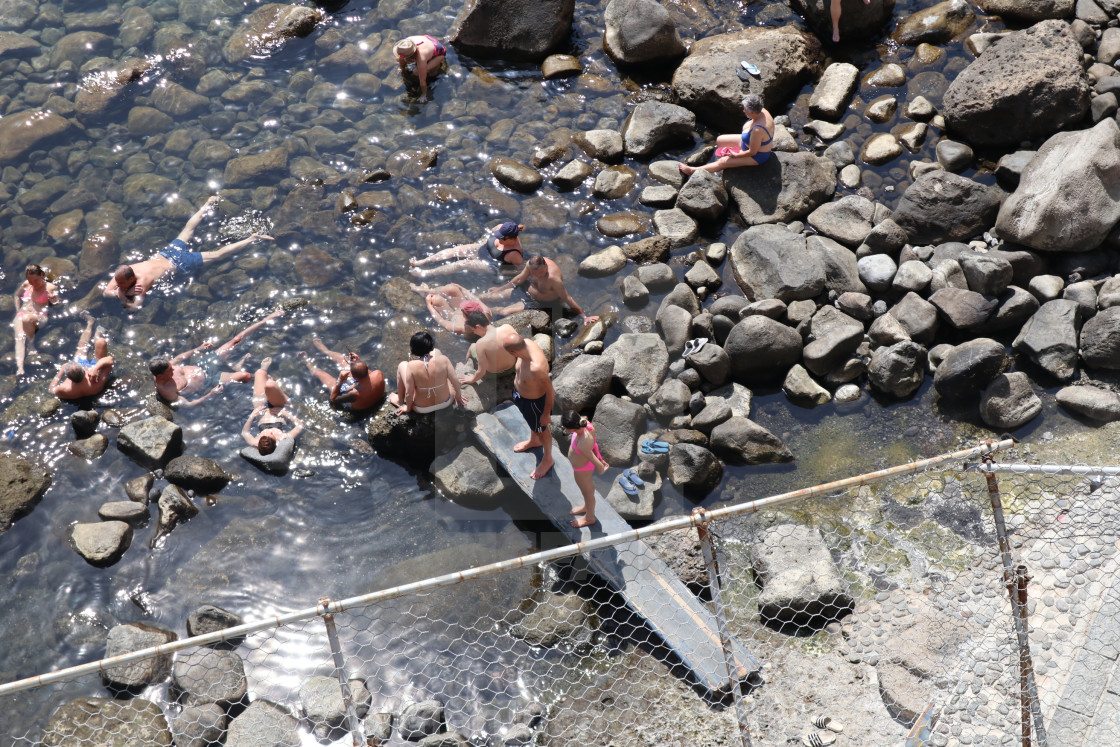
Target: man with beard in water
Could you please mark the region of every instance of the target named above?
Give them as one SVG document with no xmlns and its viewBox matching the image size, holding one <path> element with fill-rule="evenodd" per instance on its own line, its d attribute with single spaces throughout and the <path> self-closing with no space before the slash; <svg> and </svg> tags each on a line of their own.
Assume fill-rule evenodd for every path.
<svg viewBox="0 0 1120 747">
<path fill-rule="evenodd" d="M 214 262 L 238 251 L 260 239 L 275 240 L 270 236 L 254 233 L 246 238 L 209 252 L 192 251 L 187 243 L 191 240 L 198 225 L 214 203 L 220 199 L 214 195 L 189 219 L 180 233 L 169 245 L 147 260 L 131 265 L 124 264 L 118 267 L 102 293 L 105 298 L 118 298 L 126 310 L 135 310 L 141 306 L 145 296 L 164 275 L 173 272 L 180 272 L 189 277 L 201 270 L 204 265 Z"/>
<path fill-rule="evenodd" d="M 559 266 L 552 260 L 539 256 L 528 259 L 519 273 L 504 284 L 494 287 L 478 296 L 487 300 L 508 299 L 515 288 L 528 281 L 529 285 L 528 289 L 529 301 L 512 305 L 501 311 L 504 315 L 526 308 L 547 310 L 556 319 L 563 315 L 566 304 L 576 316 L 587 324 L 591 324 L 598 320 L 599 316 L 586 316 L 583 310 L 567 290 L 563 280 L 563 276 Z"/>
<path fill-rule="evenodd" d="M 98 326 L 94 337 L 95 320 L 87 311 L 82 313 L 87 321 L 86 327 L 79 339 L 74 359 L 61 367 L 49 386 L 49 391 L 60 399 L 73 400 L 100 394 L 106 386 L 115 361 L 109 354 L 104 329 Z M 94 358 L 88 358 L 88 348 L 92 336 L 94 345 Z"/>
<path fill-rule="evenodd" d="M 356 413 L 368 410 L 380 403 L 385 393 L 385 381 L 381 370 L 371 369 L 352 351 L 345 355 L 328 349 L 316 335 L 312 342 L 319 351 L 333 360 L 341 369 L 337 378 L 324 370 L 317 368 L 304 351 L 298 352 L 297 357 L 304 362 L 308 369 L 329 391 L 329 401 L 332 406 L 347 412 Z"/>
<path fill-rule="evenodd" d="M 531 432 L 529 440 L 514 445 L 514 452 L 524 452 L 537 447 L 543 448 L 543 458 L 530 475 L 530 479 L 541 479 L 553 468 L 552 438 L 549 426 L 555 393 L 550 376 L 550 367 L 546 356 L 537 344 L 514 332 L 505 336 L 502 342 L 504 350 L 515 357 L 514 402 L 528 423 Z"/>
<path fill-rule="evenodd" d="M 180 365 L 195 354 L 213 347 L 212 343 L 206 342 L 171 359 L 161 355 L 150 360 L 149 369 L 154 376 L 157 392 L 165 401 L 173 403 L 181 400 L 185 406 L 194 406 L 221 392 L 224 384 L 231 381 L 247 382 L 252 380 L 252 376 L 242 369 L 248 357 L 248 353 L 233 366 L 233 371 L 222 371 L 221 367 L 233 353 L 235 347 L 247 336 L 271 320 L 285 313 L 283 309 L 277 309 L 260 321 L 246 328 L 214 351 L 206 353 L 198 359 L 198 365 Z M 204 395 L 192 401 L 184 396 L 205 390 L 210 390 Z"/>
</svg>

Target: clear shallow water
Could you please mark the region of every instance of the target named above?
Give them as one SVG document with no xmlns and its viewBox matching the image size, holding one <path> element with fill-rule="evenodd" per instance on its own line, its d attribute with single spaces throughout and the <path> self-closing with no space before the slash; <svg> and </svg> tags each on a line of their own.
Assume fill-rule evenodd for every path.
<svg viewBox="0 0 1120 747">
<path fill-rule="evenodd" d="M 128 50 L 110 41 L 100 62 L 81 57 L 71 66 L 0 64 L 7 115 L 42 105 L 50 91 L 71 99 L 78 80 L 121 59 L 165 53 L 180 42 L 190 46 L 189 64 L 161 63 L 102 119 L 1 174 L 14 199 L 0 213 L 4 237 L 2 293 L 13 293 L 25 263 L 58 256 L 79 266 L 38 342 L 45 358 L 30 365 L 31 382 L 15 382 L 11 357 L 0 361 L 0 410 L 17 433 L 12 448 L 50 464 L 55 483 L 41 504 L 0 539 L 0 568 L 10 581 L 0 592 L 0 627 L 8 632 L 0 654 L 0 680 L 10 680 L 100 657 L 106 630 L 118 621 L 146 620 L 183 632 L 186 614 L 200 603 L 214 603 L 249 618 L 309 606 L 322 596 L 343 597 L 480 562 L 511 557 L 550 542 L 548 529 L 523 505 L 481 510 L 452 505 L 433 491 L 425 477 L 364 452 L 362 427 L 342 422 L 321 405 L 326 395 L 295 357 L 316 331 L 337 350 L 349 346 L 390 372 L 398 359 L 387 349 L 389 320 L 406 312 L 426 321 L 419 296 L 407 304 L 385 291 L 389 279 L 403 277 L 409 256 L 477 238 L 488 224 L 509 217 L 527 225 L 525 245 L 560 260 L 576 297 L 590 310 L 617 310 L 619 277 L 593 281 L 574 276 L 577 261 L 614 241 L 597 234 L 594 222 L 604 214 L 636 209 L 639 189 L 607 204 L 590 197 L 590 183 L 565 195 L 546 187 L 531 197 L 512 194 L 495 184 L 484 164 L 495 155 L 526 161 L 538 143 L 568 131 L 620 126 L 634 101 L 667 95 L 665 81 L 621 77 L 601 51 L 601 4 L 581 2 L 571 43 L 586 68 L 581 79 L 544 82 L 536 65 L 482 64 L 456 56 L 423 106 L 406 94 L 388 48 L 400 32 L 445 35 L 460 4 L 444 1 L 349 3 L 306 39 L 293 41 L 270 58 L 228 64 L 219 53 L 226 32 L 255 6 L 251 3 L 124 2 L 151 14 L 153 33 Z M 100 266 L 80 254 L 85 233 L 108 222 L 127 260 L 144 259 L 175 236 L 196 205 L 219 188 L 226 200 L 197 233 L 202 248 L 212 248 L 232 220 L 263 214 L 280 241 L 256 245 L 232 261 L 208 269 L 190 286 L 156 294 L 131 318 L 110 304 L 91 307 L 111 333 L 119 381 L 101 404 L 129 408 L 151 391 L 145 360 L 155 352 L 179 352 L 210 338 L 219 342 L 258 318 L 279 299 L 299 294 L 312 302 L 251 337 L 252 366 L 267 354 L 310 428 L 302 438 L 298 465 L 315 473 L 304 479 L 264 477 L 236 459 L 240 426 L 250 409 L 248 385 L 233 385 L 220 397 L 176 415 L 191 453 L 219 460 L 239 477 L 196 517 L 149 549 L 155 523 L 139 531 L 123 560 L 108 570 L 91 568 L 66 546 L 69 524 L 94 520 L 100 503 L 123 498 L 123 483 L 144 472 L 114 449 L 90 464 L 67 453 L 69 405 L 44 420 L 33 413 L 60 356 L 70 354 L 80 328 L 73 305 L 105 277 L 117 254 Z M 754 418 L 784 438 L 800 459 L 791 466 L 728 469 L 724 485 L 705 502 L 715 504 L 782 492 L 957 447 L 961 429 L 934 417 L 928 387 L 909 403 L 792 409 L 780 394 L 759 393 Z M 666 2 L 692 25 L 685 38 L 799 21 L 783 2 Z M 834 55 L 869 72 L 888 60 L 901 62 L 912 75 L 907 90 L 940 101 L 937 73 L 950 75 L 966 63 L 957 43 L 934 65 L 917 67 L 910 50 L 879 39 L 837 48 Z M 214 85 L 208 112 L 176 120 L 168 133 L 130 134 L 129 116 L 165 78 L 193 89 Z M 240 156 L 286 146 L 287 169 L 226 189 L 223 161 L 190 160 L 202 141 L 218 141 Z M 892 206 L 907 182 L 905 160 L 932 157 L 933 132 L 920 151 L 865 174 L 874 198 Z M 52 239 L 46 232 L 58 197 L 73 189 L 95 195 L 84 203 L 85 221 L 71 238 Z M 27 709 L 0 709 L 0 733 L 15 734 L 41 723 L 46 703 L 29 695 Z M 355 227 L 333 207 L 345 189 L 382 214 L 371 226 Z M 351 43 L 370 60 L 377 84 L 350 80 L 359 69 L 323 60 Z M 18 195 L 51 177 L 63 179 L 60 192 L 42 204 L 19 204 Z M 292 635 L 281 646 L 288 668 L 298 674 L 322 665 L 305 656 Z M 62 24 L 74 23 L 105 6 L 91 1 L 66 2 Z M 47 46 L 57 43 L 64 29 L 41 19 L 29 30 Z M 405 648 L 398 630 L 372 627 L 370 635 L 389 651 Z M 667 488 L 658 516 L 688 511 L 694 505 Z M 873 126 L 852 118 L 852 146 L 900 121 Z M 391 181 L 366 185 L 352 175 L 384 165 L 395 174 Z M 808 118 L 808 87 L 788 110 L 796 131 Z M 439 148 L 436 164 L 424 170 L 414 162 L 417 149 Z M 730 222 L 704 239 L 732 242 L 741 229 Z M 466 345 L 443 334 L 439 345 L 458 360 Z M 898 2 L 897 17 L 929 4 Z M 398 564 L 439 553 L 405 567 L 414 575 L 400 578 Z M 1048 412 L 1047 429 L 1070 423 Z M 250 82 L 263 93 L 232 95 Z M 451 278 L 483 288 L 490 279 Z M 70 691 L 98 691 L 89 681 Z"/>
</svg>

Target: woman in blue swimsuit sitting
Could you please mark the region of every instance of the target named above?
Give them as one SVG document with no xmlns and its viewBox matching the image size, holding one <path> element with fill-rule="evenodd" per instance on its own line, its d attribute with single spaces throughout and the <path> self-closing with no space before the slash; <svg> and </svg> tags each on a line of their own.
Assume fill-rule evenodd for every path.
<svg viewBox="0 0 1120 747">
<path fill-rule="evenodd" d="M 446 60 L 446 48 L 443 43 L 428 34 L 407 37 L 396 44 L 394 48 L 402 72 L 407 71 L 409 65 L 415 62 L 415 72 L 419 80 L 421 96 L 427 97 L 427 84 L 429 77 L 439 72 L 442 65 Z"/>
<path fill-rule="evenodd" d="M 756 94 L 750 94 L 743 98 L 742 104 L 747 120 L 740 135 L 720 135 L 717 139 L 716 161 L 700 167 L 693 167 L 682 163 L 678 164 L 680 171 L 687 176 L 692 174 L 699 168 L 714 173 L 728 168 L 761 165 L 770 158 L 775 125 L 772 115 L 764 108 L 762 98 Z"/>
</svg>

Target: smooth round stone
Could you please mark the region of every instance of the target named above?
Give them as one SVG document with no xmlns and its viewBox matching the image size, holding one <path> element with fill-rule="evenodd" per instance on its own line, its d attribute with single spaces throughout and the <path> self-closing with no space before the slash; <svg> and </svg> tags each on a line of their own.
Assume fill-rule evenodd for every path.
<svg viewBox="0 0 1120 747">
<path fill-rule="evenodd" d="M 114 501 L 103 504 L 98 510 L 98 516 L 104 521 L 119 521 L 128 523 L 134 526 L 145 523 L 149 517 L 149 510 L 147 505 L 129 500 L 127 501 Z"/>
<path fill-rule="evenodd" d="M 862 178 L 862 171 L 856 164 L 849 164 L 841 169 L 838 179 L 841 185 L 849 189 L 855 189 L 860 186 Z"/>
<path fill-rule="evenodd" d="M 845 384 L 838 388 L 833 396 L 836 402 L 850 402 L 860 399 L 861 392 L 858 386 L 854 384 Z"/>
<path fill-rule="evenodd" d="M 518 192 L 529 193 L 536 191 L 543 182 L 543 176 L 534 169 L 528 166 L 506 158 L 495 158 L 490 163 L 490 171 L 498 181 L 505 186 Z"/>
<path fill-rule="evenodd" d="M 917 96 L 906 105 L 904 112 L 905 116 L 918 121 L 926 121 L 933 117 L 936 111 L 931 102 L 923 96 Z"/>
<path fill-rule="evenodd" d="M 603 216 L 597 220 L 596 225 L 598 231 L 607 236 L 616 238 L 634 234 L 642 233 L 648 230 L 649 226 L 648 218 L 643 215 L 627 212 L 622 212 Z"/>
<path fill-rule="evenodd" d="M 926 65 L 934 63 L 941 59 L 944 54 L 943 50 L 928 43 L 923 42 L 916 47 L 915 52 L 915 58 L 921 64 Z"/>
<path fill-rule="evenodd" d="M 889 120 L 893 117 L 898 105 L 897 99 L 894 96 L 886 95 L 877 98 L 870 102 L 867 107 L 865 113 L 868 119 L 877 123 L 882 123 Z"/>
<path fill-rule="evenodd" d="M 665 208 L 672 207 L 675 203 L 678 192 L 677 188 L 667 185 L 654 185 L 645 187 L 641 192 L 639 196 L 639 202 L 644 205 L 657 208 Z"/>
<path fill-rule="evenodd" d="M 542 70 L 543 76 L 547 79 L 552 79 L 582 74 L 583 70 L 579 60 L 575 56 L 563 54 L 555 54 L 546 58 L 542 65 Z"/>
<path fill-rule="evenodd" d="M 861 151 L 860 158 L 865 162 L 872 165 L 883 165 L 902 155 L 903 149 L 898 140 L 891 133 L 880 133 L 873 136 L 866 141 Z"/>
<path fill-rule="evenodd" d="M 835 139 L 842 135 L 845 130 L 844 124 L 832 123 L 821 120 L 811 120 L 804 125 L 805 131 L 815 135 L 825 141 L 830 141 Z"/>
<path fill-rule="evenodd" d="M 684 176 L 680 171 L 676 161 L 668 160 L 659 160 L 649 164 L 648 169 L 650 176 L 654 179 L 677 189 L 681 187 L 685 181 Z"/>
<path fill-rule="evenodd" d="M 902 66 L 896 63 L 889 63 L 870 74 L 864 81 L 869 85 L 879 87 L 900 87 L 906 83 L 906 76 L 905 71 Z"/>
<path fill-rule="evenodd" d="M 964 143 L 943 139 L 937 143 L 935 150 L 938 163 L 947 171 L 954 172 L 959 172 L 967 168 L 971 165 L 974 155 L 973 150 Z"/>
</svg>

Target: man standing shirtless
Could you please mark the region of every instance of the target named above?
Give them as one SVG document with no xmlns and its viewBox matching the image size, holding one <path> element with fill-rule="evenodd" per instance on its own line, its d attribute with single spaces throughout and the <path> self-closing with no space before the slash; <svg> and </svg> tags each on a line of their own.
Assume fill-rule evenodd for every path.
<svg viewBox="0 0 1120 747">
<path fill-rule="evenodd" d="M 329 401 L 331 405 L 348 412 L 355 413 L 367 410 L 381 402 L 385 392 L 385 381 L 381 371 L 369 368 L 356 353 L 350 352 L 346 355 L 329 350 L 318 337 L 313 337 L 313 343 L 319 351 L 333 360 L 341 369 L 336 377 L 314 365 L 305 352 L 301 351 L 296 356 L 304 362 L 308 369 L 329 391 Z"/>
<path fill-rule="evenodd" d="M 513 373 L 517 359 L 503 347 L 500 341 L 505 339 L 511 334 L 516 334 L 516 330 L 510 325 L 506 324 L 496 327 L 492 326 L 486 314 L 479 310 L 472 310 L 466 315 L 464 325 L 467 332 L 479 338 L 469 349 L 468 356 L 477 364 L 474 375 L 460 377 L 460 384 L 473 384 L 479 381 L 487 374 L 501 376 Z"/>
<path fill-rule="evenodd" d="M 524 452 L 537 447 L 543 447 L 543 458 L 530 475 L 530 479 L 539 479 L 547 474 L 554 464 L 552 453 L 552 438 L 549 426 L 555 393 L 550 376 L 549 363 L 541 348 L 531 340 L 527 340 L 514 331 L 502 339 L 503 348 L 516 358 L 514 402 L 528 423 L 531 433 L 529 440 L 514 445 L 514 452 Z"/>
<path fill-rule="evenodd" d="M 192 252 L 187 243 L 193 236 L 196 228 L 210 208 L 220 198 L 213 196 L 189 219 L 180 233 L 168 246 L 147 260 L 131 265 L 120 265 L 104 289 L 103 296 L 107 298 L 118 297 L 125 309 L 134 310 L 141 306 L 145 296 L 162 276 L 174 270 L 192 276 L 205 265 L 223 258 L 245 247 L 259 239 L 274 240 L 270 236 L 254 233 L 249 237 L 209 252 Z"/>
<path fill-rule="evenodd" d="M 231 381 L 244 382 L 251 381 L 253 377 L 242 369 L 248 354 L 233 367 L 233 371 L 221 371 L 221 366 L 233 353 L 236 346 L 248 335 L 275 318 L 285 313 L 283 309 L 277 309 L 260 321 L 251 325 L 215 350 L 200 357 L 197 365 L 180 365 L 197 353 L 212 348 L 214 344 L 207 342 L 170 359 L 164 356 L 155 357 L 149 361 L 149 370 L 154 376 L 157 393 L 168 402 L 182 401 L 185 406 L 194 406 L 221 392 L 224 384 Z M 210 390 L 204 395 L 192 401 L 184 396 L 205 390 Z"/>
<path fill-rule="evenodd" d="M 63 365 L 53 379 L 48 390 L 60 399 L 71 400 L 97 395 L 104 390 L 114 364 L 114 358 L 108 354 L 107 343 L 103 329 L 98 326 L 94 344 L 94 360 L 88 357 L 88 347 L 94 332 L 95 319 L 85 311 L 87 324 L 78 342 L 74 360 Z"/>
<path fill-rule="evenodd" d="M 508 299 L 516 287 L 529 281 L 528 294 L 538 308 L 563 312 L 564 303 L 576 314 L 578 318 L 589 324 L 598 320 L 597 316 L 586 317 L 582 309 L 565 287 L 561 270 L 557 264 L 551 260 L 540 256 L 536 256 L 529 259 L 518 274 L 502 285 L 494 287 L 479 296 L 487 300 L 498 299 Z M 508 307 L 504 313 L 512 313 L 513 307 Z"/>
</svg>

